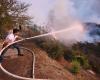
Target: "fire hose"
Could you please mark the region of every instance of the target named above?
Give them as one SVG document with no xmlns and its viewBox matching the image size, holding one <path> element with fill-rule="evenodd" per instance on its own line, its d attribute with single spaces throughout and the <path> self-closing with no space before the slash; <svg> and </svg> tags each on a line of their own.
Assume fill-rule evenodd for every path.
<svg viewBox="0 0 100 80">
<path fill-rule="evenodd" d="M 18 79 L 27 80 L 34 80 L 35 79 L 34 75 L 35 61 L 35 55 L 32 50 L 28 49 L 26 49 L 32 53 L 34 61 L 33 59 L 33 78 L 29 78 L 23 77 L 13 74 L 9 72 L 5 69 L 3 67 L 1 62 L 0 64 L 0 69 L 8 75 Z M 10 44 L 3 48 L 0 52 L 0 57 L 3 52 L 5 50 L 10 46 L 17 43 L 24 41 L 33 39 L 42 37 L 54 34 L 55 33 L 56 34 L 67 30 L 60 30 L 62 31 L 58 31 L 49 33 L 36 36 L 27 38 L 20 40 L 14 42 Z"/>
<path fill-rule="evenodd" d="M 27 38 L 20 40 L 17 41 L 9 45 L 8 45 L 0 51 L 0 57 L 2 53 L 5 49 L 14 44 L 17 43 L 27 40 L 34 39 L 34 38 L 38 38 L 50 35 L 57 34 L 63 32 L 70 31 L 68 30 L 76 29 L 72 27 L 70 28 L 57 31 L 44 34 L 32 37 Z M 1 64 L 0 62 L 0 67 L 2 71 L 11 76 L 18 79 L 27 80 L 34 80 L 35 76 L 34 78 L 34 74 L 35 60 L 35 54 L 33 53 L 34 52 L 28 49 L 26 50 L 30 51 L 33 55 L 33 59 L 34 57 L 33 64 L 33 78 L 28 78 L 15 75 L 9 72 L 5 69 L 4 69 Z"/>
<path fill-rule="evenodd" d="M 35 62 L 35 55 L 33 51 L 27 48 L 23 47 L 20 47 L 28 51 L 32 54 L 33 58 L 33 64 L 32 62 L 33 69 L 32 74 L 32 78 L 22 77 L 9 72 L 9 71 L 6 70 L 2 65 L 2 63 L 0 63 L 0 69 L 6 74 L 15 78 L 23 80 L 34 80 L 35 79 L 34 74 Z M 17 43 L 27 40 L 32 39 L 32 37 L 30 38 L 28 38 L 16 41 L 15 42 L 8 45 L 0 51 L 0 56 L 4 50 L 10 46 Z"/>
</svg>

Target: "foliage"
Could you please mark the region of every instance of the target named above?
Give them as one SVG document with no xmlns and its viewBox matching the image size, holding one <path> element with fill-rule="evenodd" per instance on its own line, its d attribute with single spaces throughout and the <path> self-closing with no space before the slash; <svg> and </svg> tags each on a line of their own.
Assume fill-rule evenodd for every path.
<svg viewBox="0 0 100 80">
<path fill-rule="evenodd" d="M 77 60 L 73 60 L 72 62 L 72 66 L 71 71 L 72 73 L 77 74 L 80 70 L 81 66 L 80 68 L 80 64 Z"/>
<path fill-rule="evenodd" d="M 80 56 L 75 58 L 77 59 L 77 60 L 84 69 L 86 69 L 90 68 L 90 66 L 88 60 L 85 56 Z"/>
<path fill-rule="evenodd" d="M 57 41 L 52 39 L 51 37 L 50 39 L 50 35 L 49 37 L 44 37 L 32 40 L 37 44 L 35 45 L 37 45 L 48 53 L 48 56 L 54 59 L 57 59 L 63 55 L 64 53 L 62 45 Z"/>
<path fill-rule="evenodd" d="M 41 48 L 42 48 L 46 51 L 47 51 L 48 54 L 51 58 L 56 59 L 60 58 L 63 54 L 64 53 L 63 48 L 59 43 L 59 42 L 54 41 L 50 40 L 52 41 L 49 40 L 48 42 L 45 42 L 41 44 Z"/>
<path fill-rule="evenodd" d="M 88 43 L 88 42 L 85 42 L 85 43 L 77 43 L 77 44 L 73 45 L 72 50 L 73 50 L 74 54 L 76 53 L 76 51 L 79 51 L 79 55 L 75 57 L 77 57 L 80 58 L 78 60 L 80 61 L 81 65 L 83 68 L 87 69 L 90 68 L 98 73 L 100 73 L 100 61 L 99 60 L 100 60 L 100 54 L 99 54 L 100 53 L 100 42 L 96 42 L 96 43 Z M 80 56 L 80 57 L 78 57 L 78 56 Z M 75 56 L 75 55 L 74 56 Z"/>
<path fill-rule="evenodd" d="M 50 37 L 44 37 L 36 39 L 34 41 L 37 45 L 48 53 L 48 55 L 54 59 L 57 59 L 59 57 L 64 56 L 64 58 L 68 61 L 72 62 L 73 64 L 73 65 L 72 69 L 71 69 L 73 73 L 75 73 L 79 72 L 80 68 L 81 67 L 85 69 L 92 69 L 96 71 L 96 72 L 100 72 L 99 67 L 100 67 L 100 63 L 98 58 L 100 57 L 99 52 L 100 54 L 100 43 L 91 43 L 85 42 L 83 43 L 79 42 L 75 44 L 74 43 L 72 47 L 67 47 L 62 44 L 58 41 L 53 38 L 51 37 L 53 36 L 48 36 Z M 36 30 L 34 31 L 37 32 L 40 34 L 42 33 L 38 31 L 40 30 L 35 27 Z M 94 56 L 92 60 L 91 56 L 92 55 Z"/>
<path fill-rule="evenodd" d="M 23 3 L 21 3 L 16 0 L 0 0 L 0 35 L 1 35 L 8 29 L 10 29 L 16 26 L 20 25 L 24 25 L 29 24 L 31 18 L 25 14 L 29 6 L 29 4 Z"/>
</svg>

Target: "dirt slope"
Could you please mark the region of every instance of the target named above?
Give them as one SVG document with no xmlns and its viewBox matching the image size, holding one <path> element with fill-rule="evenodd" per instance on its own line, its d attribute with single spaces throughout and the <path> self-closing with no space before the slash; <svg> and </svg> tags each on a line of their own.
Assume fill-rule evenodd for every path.
<svg viewBox="0 0 100 80">
<path fill-rule="evenodd" d="M 83 70 L 82 69 L 81 73 L 76 76 L 75 76 L 72 74 L 66 69 L 65 69 L 63 65 L 62 65 L 58 62 L 48 57 L 47 53 L 36 46 L 34 43 L 30 42 L 31 43 L 24 42 L 24 45 L 30 49 L 33 50 L 36 56 L 35 71 L 35 78 L 40 79 L 45 79 L 60 80 L 98 80 L 100 79 L 96 79 L 96 77 L 90 74 Z M 19 56 L 21 57 L 16 56 L 16 57 L 14 56 L 13 58 L 11 57 L 6 58 L 3 63 L 3 66 L 9 71 L 15 74 L 22 76 L 28 77 L 32 77 L 32 56 L 30 53 L 29 55 L 27 51 L 23 51 L 24 55 L 25 56 Z M 17 80 L 19 79 L 15 79 L 9 76 L 8 76 L 0 70 L 0 80 Z"/>
<path fill-rule="evenodd" d="M 27 48 L 28 47 L 29 49 L 29 46 L 31 50 L 32 48 L 35 53 L 36 57 L 35 73 L 35 78 L 40 79 L 47 79 L 62 80 L 74 80 L 74 79 L 73 75 L 63 68 L 63 66 L 62 66 L 57 62 L 54 60 L 53 60 L 47 56 L 46 52 L 41 50 L 41 49 L 38 48 L 28 44 Z M 3 66 L 9 71 L 13 73 L 21 76 L 30 77 L 33 75 L 31 74 L 32 68 L 32 55 L 25 51 L 24 54 L 25 52 L 24 56 L 17 57 L 11 58 L 12 57 L 7 57 L 3 62 Z M 12 77 L 8 76 L 5 74 L 0 70 L 0 80 L 17 80 L 19 79 L 10 78 Z"/>
</svg>

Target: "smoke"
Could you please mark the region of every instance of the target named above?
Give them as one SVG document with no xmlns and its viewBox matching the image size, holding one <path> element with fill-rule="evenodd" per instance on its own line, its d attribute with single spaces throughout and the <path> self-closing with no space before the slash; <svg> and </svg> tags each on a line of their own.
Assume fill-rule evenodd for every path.
<svg viewBox="0 0 100 80">
<path fill-rule="evenodd" d="M 87 16 L 89 16 L 88 19 L 85 18 L 88 18 L 86 17 L 84 17 L 84 16 L 84 15 L 80 14 L 76 13 L 81 11 L 81 9 L 85 6 L 79 3 L 81 3 L 80 1 L 82 0 L 78 0 L 77 2 L 79 2 L 76 4 L 80 4 L 79 6 L 75 5 L 74 1 L 75 1 L 77 0 L 56 0 L 55 3 L 54 7 L 50 10 L 48 21 L 48 25 L 47 25 L 49 29 L 49 31 L 53 32 L 56 31 L 64 29 L 68 29 L 70 27 L 72 28 L 73 26 L 73 29 L 68 31 L 57 34 L 52 35 L 54 36 L 54 37 L 62 42 L 67 45 L 70 45 L 77 42 L 81 42 L 79 41 L 83 42 L 87 41 L 92 42 L 93 40 L 93 38 L 89 36 L 88 32 L 85 28 L 83 24 L 83 21 L 84 20 L 88 21 L 87 20 L 89 19 L 91 20 L 95 20 L 96 22 L 95 18 L 96 20 L 95 16 L 93 15 L 91 16 L 94 16 L 93 19 L 90 19 L 90 17 L 89 14 L 89 13 L 93 13 L 95 12 L 90 10 L 90 9 L 92 5 L 93 5 L 93 0 L 90 4 L 91 6 L 88 6 L 87 9 L 87 14 L 84 12 L 83 11 L 81 13 L 83 12 L 83 14 L 85 14 L 85 16 Z M 86 6 L 87 1 L 83 3 L 85 4 Z M 82 8 L 77 8 L 80 6 Z M 82 18 L 84 19 L 82 20 L 81 17 Z"/>
<path fill-rule="evenodd" d="M 99 16 L 100 12 L 100 0 L 71 0 L 74 4 L 74 8 L 76 9 L 78 16 L 82 21 L 87 22 L 87 21 L 90 22 L 95 22 L 100 24 L 100 14 Z"/>
<path fill-rule="evenodd" d="M 56 0 L 55 3 L 54 8 L 50 11 L 48 25 L 49 29 L 51 29 L 51 31 L 56 31 L 64 29 L 68 29 L 69 27 L 73 27 L 73 29 L 68 31 L 53 35 L 55 36 L 55 38 L 68 45 L 70 45 L 78 41 L 81 41 L 84 35 L 84 29 L 81 22 L 77 19 L 79 18 L 76 18 L 76 12 L 74 8 L 73 7 L 73 3 L 68 0 Z"/>
</svg>

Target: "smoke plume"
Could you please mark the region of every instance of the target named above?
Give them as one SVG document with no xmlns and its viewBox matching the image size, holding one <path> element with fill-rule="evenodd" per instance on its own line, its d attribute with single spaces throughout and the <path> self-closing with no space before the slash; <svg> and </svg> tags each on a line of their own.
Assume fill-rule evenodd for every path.
<svg viewBox="0 0 100 80">
<path fill-rule="evenodd" d="M 50 12 L 49 17 L 48 27 L 51 28 L 51 31 L 56 31 L 64 29 L 66 29 L 66 30 L 70 27 L 72 28 L 73 26 L 73 29 L 68 31 L 57 34 L 55 34 L 56 39 L 59 39 L 60 41 L 69 45 L 70 44 L 72 44 L 78 41 L 81 41 L 84 35 L 84 31 L 83 27 L 81 23 L 75 15 L 76 15 L 75 9 L 73 8 L 73 4 L 68 0 L 56 0 L 54 7 Z"/>
<path fill-rule="evenodd" d="M 84 21 L 83 20 L 87 20 L 86 21 L 89 19 L 85 19 L 84 16 L 81 15 L 77 13 L 77 12 L 81 11 L 82 7 L 84 6 L 81 7 L 81 3 L 80 5 L 81 8 L 76 8 L 79 6 L 75 5 L 75 4 L 74 0 L 70 1 L 72 0 L 56 0 L 55 3 L 54 7 L 51 9 L 48 18 L 49 16 L 48 21 L 48 25 L 47 25 L 51 32 L 54 31 L 52 32 L 60 30 L 65 29 L 67 30 L 66 32 L 63 32 L 58 34 L 54 34 L 54 37 L 59 40 L 65 44 L 69 45 L 74 43 L 82 41 L 81 42 L 89 41 L 91 42 L 93 38 L 88 35 L 88 31 L 83 24 Z M 88 10 L 87 8 L 87 14 L 89 14 L 89 12 L 88 11 L 93 4 L 91 1 L 91 4 L 88 8 L 87 6 Z M 67 28 L 68 30 L 69 28 L 73 28 L 73 29 L 68 31 Z M 76 1 L 77 2 L 79 2 L 79 3 L 76 4 L 79 4 L 80 2 L 81 1 L 80 0 Z M 96 19 L 91 19 L 88 17 L 90 20 L 94 20 Z M 81 16 L 84 18 L 82 21 Z M 92 12 L 91 9 L 90 12 Z"/>
</svg>

